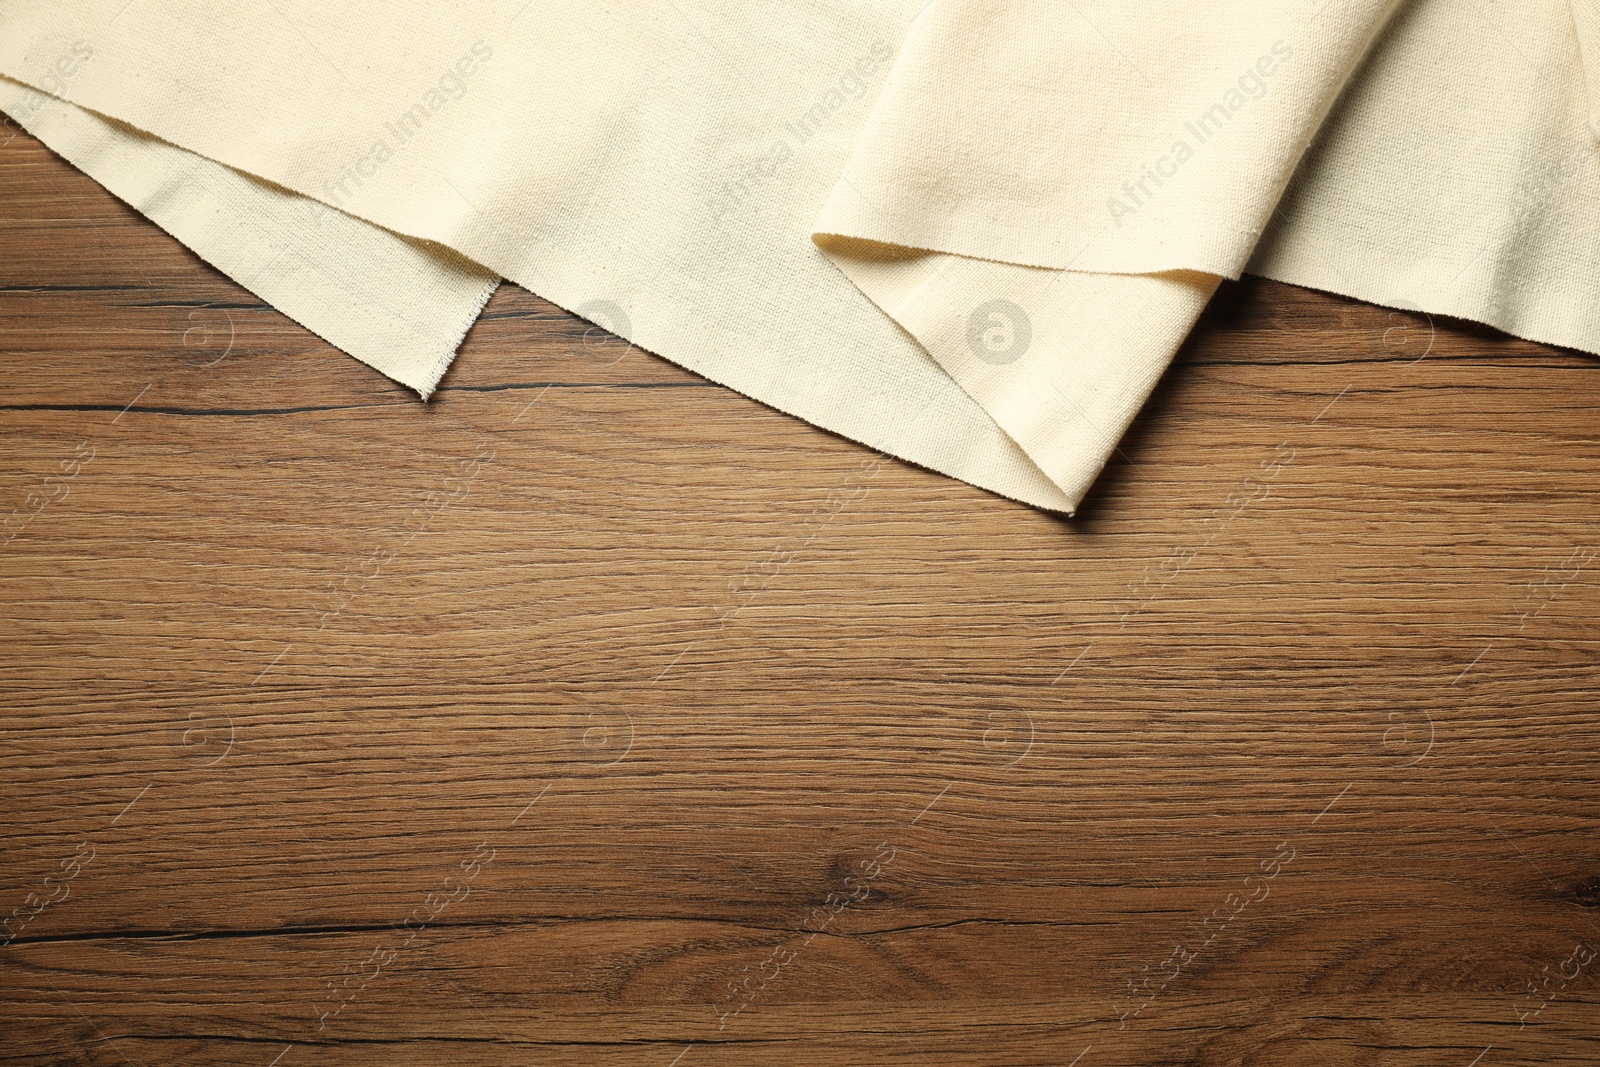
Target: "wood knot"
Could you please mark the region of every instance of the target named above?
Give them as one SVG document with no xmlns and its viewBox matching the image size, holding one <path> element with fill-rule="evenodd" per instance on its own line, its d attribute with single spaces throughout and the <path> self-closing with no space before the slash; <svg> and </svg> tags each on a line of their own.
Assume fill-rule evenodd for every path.
<svg viewBox="0 0 1600 1067">
<path fill-rule="evenodd" d="M 1579 906 L 1587 908 L 1600 908 L 1600 876 L 1592 876 L 1581 881 L 1574 887 L 1573 896 Z"/>
</svg>

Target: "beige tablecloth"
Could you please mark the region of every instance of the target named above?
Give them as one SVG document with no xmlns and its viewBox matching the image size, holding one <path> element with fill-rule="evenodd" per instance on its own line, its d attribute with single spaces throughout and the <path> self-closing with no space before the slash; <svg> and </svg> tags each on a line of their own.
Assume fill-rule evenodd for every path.
<svg viewBox="0 0 1600 1067">
<path fill-rule="evenodd" d="M 1070 512 L 1077 505 L 1221 280 L 1247 271 L 1400 307 L 1477 319 L 1525 337 L 1600 352 L 1594 293 L 1600 277 L 1600 174 L 1591 119 L 1600 17 L 1588 0 L 1520 0 L 1464 5 L 1435 0 L 1251 0 L 1212 11 L 1164 0 L 814 0 L 759 5 L 746 0 L 488 0 L 452 8 L 406 0 L 352 13 L 301 0 L 62 0 L 0 6 L 0 75 L 0 108 L 262 297 L 364 361 L 426 394 L 497 276 L 505 276 L 650 350 L 778 408 L 883 450 L 1036 506 Z"/>
</svg>

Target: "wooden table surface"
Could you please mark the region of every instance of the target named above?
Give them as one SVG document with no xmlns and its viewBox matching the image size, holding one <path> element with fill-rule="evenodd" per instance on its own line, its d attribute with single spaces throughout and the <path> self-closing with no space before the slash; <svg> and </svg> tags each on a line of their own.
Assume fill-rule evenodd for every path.
<svg viewBox="0 0 1600 1067">
<path fill-rule="evenodd" d="M 168 1065 L 821 1065 L 1467 1067 L 1600 1063 L 1600 675 L 1594 614 L 1600 606 L 1600 362 L 1471 327 L 1254 280 L 1226 287 L 1076 518 L 1063 521 L 866 450 L 610 340 L 522 289 L 502 288 L 429 405 L 267 308 L 23 134 L 0 149 L 0 490 L 4 495 L 0 889 L 0 1063 Z"/>
</svg>

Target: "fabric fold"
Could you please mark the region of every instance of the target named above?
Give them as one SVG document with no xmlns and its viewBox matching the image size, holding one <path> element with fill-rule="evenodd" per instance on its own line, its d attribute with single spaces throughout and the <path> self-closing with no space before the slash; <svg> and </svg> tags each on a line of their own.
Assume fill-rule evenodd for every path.
<svg viewBox="0 0 1600 1067">
<path fill-rule="evenodd" d="M 752 7 L 741 0 L 691 0 L 664 6 L 487 0 L 441 21 L 434 6 L 411 0 L 370 11 L 331 11 L 307 0 L 261 5 L 235 0 L 176 0 L 158 5 L 65 0 L 49 8 L 0 10 L 0 73 L 36 84 L 81 42 L 95 49 L 63 95 L 171 143 L 397 233 L 446 246 L 646 349 L 777 408 L 896 456 L 1035 506 L 1070 512 L 1072 502 L 921 347 L 855 289 L 810 242 L 811 222 L 841 168 L 902 35 L 923 0 Z"/>
<path fill-rule="evenodd" d="M 1472 318 L 1532 339 L 1600 352 L 1600 174 L 1595 135 L 1597 12 L 1593 0 L 1514 0 L 1464 11 L 1444 0 L 1254 0 L 1206 11 L 1164 0 L 819 0 L 791 6 L 696 0 L 646 6 L 614 0 L 482 0 L 444 18 L 421 0 L 399 0 L 380 11 L 332 10 L 308 0 L 61 1 L 0 9 L 0 74 L 117 122 L 116 152 L 46 131 L 75 160 L 203 254 L 327 337 L 363 315 L 391 318 L 346 340 L 359 359 L 426 384 L 409 358 L 387 365 L 368 340 L 411 319 L 450 318 L 401 294 L 441 286 L 456 309 L 492 271 L 714 381 L 870 446 L 1034 506 L 1072 513 L 1222 280 L 1247 271 L 1407 309 Z M 269 285 L 254 276 L 264 253 L 286 244 L 343 286 Z M 461 257 L 468 274 L 441 283 L 437 265 L 356 265 L 384 241 Z M 323 225 L 266 240 L 237 237 L 244 220 L 307 208 Z M 147 172 L 167 152 L 224 192 L 184 193 Z"/>
<path fill-rule="evenodd" d="M 45 144 L 245 288 L 335 346 L 427 398 L 437 385 L 500 278 L 448 249 L 406 239 L 8 79 L 0 78 L 0 108 Z M 93 59 L 93 50 L 84 45 L 51 71 L 63 86 L 62 73 Z"/>
<path fill-rule="evenodd" d="M 1102 273 L 1152 273 L 1188 269 L 1237 278 L 1307 146 L 1399 0 L 1251 0 L 1212 10 L 1156 0 L 938 0 L 911 27 L 892 72 L 814 229 L 820 233 L 1025 265 Z"/>
<path fill-rule="evenodd" d="M 1247 268 L 1251 273 L 1416 313 L 1457 317 L 1489 325 L 1527 339 L 1600 355 L 1600 153 L 1592 123 L 1593 37 L 1580 38 L 1574 18 L 1586 0 L 1526 0 L 1463 10 L 1441 0 L 1410 3 L 1395 17 L 1308 151 Z"/>
<path fill-rule="evenodd" d="M 1175 271 L 1156 274 L 1102 274 L 1037 268 L 818 235 L 817 241 L 843 273 L 911 335 L 996 422 L 1076 507 L 1090 488 L 1208 302 L 1220 279 L 1212 273 Z"/>
<path fill-rule="evenodd" d="M 1176 8 L 1163 0 L 1066 4 L 1051 0 L 943 0 L 912 25 L 898 61 L 816 225 L 814 240 L 875 303 L 909 331 L 1074 502 L 1081 500 L 1224 277 L 1237 279 L 1307 146 L 1391 11 L 1395 0 L 1346 1 L 1339 18 L 1306 4 L 1246 3 L 1223 9 Z"/>
</svg>

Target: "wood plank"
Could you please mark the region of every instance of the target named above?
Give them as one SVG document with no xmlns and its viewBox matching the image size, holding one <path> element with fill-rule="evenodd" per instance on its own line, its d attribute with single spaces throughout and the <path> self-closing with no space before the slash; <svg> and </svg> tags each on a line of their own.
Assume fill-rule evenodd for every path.
<svg viewBox="0 0 1600 1067">
<path fill-rule="evenodd" d="M 1588 357 L 1259 280 L 1226 286 L 1076 520 L 1060 520 L 867 451 L 623 346 L 598 358 L 577 321 L 514 285 L 498 292 L 434 401 L 426 405 L 265 307 L 23 135 L 0 150 L 0 342 L 9 382 L 0 406 L 0 500 L 14 515 L 0 559 L 4 595 L 0 996 L 6 1061 L 21 1064 L 745 1064 L 1354 1065 L 1593 1064 L 1600 1052 L 1600 777 L 1595 770 L 1600 368 Z"/>
</svg>

